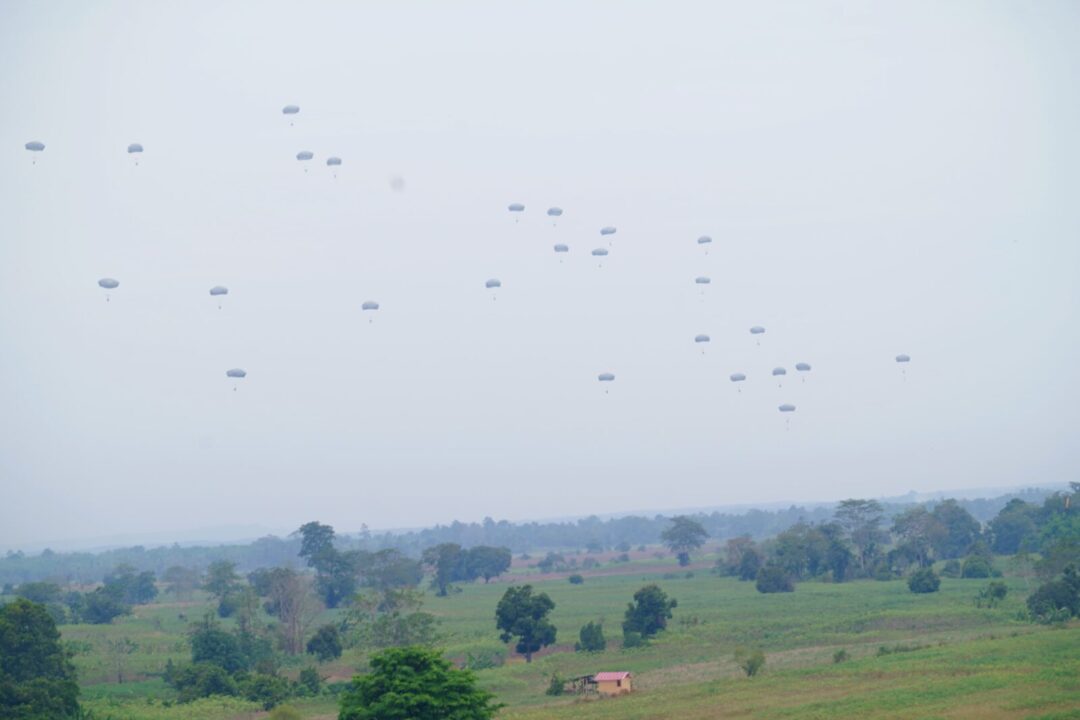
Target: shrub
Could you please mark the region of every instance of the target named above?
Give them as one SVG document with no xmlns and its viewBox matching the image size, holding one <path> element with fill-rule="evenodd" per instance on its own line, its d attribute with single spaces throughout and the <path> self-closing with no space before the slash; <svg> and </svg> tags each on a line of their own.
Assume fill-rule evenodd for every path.
<svg viewBox="0 0 1080 720">
<path fill-rule="evenodd" d="M 961 566 L 959 561 L 955 559 L 951 559 L 946 562 L 942 570 L 941 575 L 948 578 L 959 578 L 961 575 Z"/>
<path fill-rule="evenodd" d="M 570 584 L 579 585 L 584 583 L 584 579 L 582 575 L 578 574 L 573 574 L 569 576 L 568 580 Z"/>
<path fill-rule="evenodd" d="M 323 662 L 340 657 L 343 650 L 340 635 L 337 626 L 329 623 L 320 627 L 312 638 L 307 642 L 306 649 L 309 654 L 315 655 L 318 660 Z"/>
<path fill-rule="evenodd" d="M 575 644 L 575 651 L 580 652 L 603 652 L 606 648 L 606 642 L 601 624 L 590 621 L 580 629 L 579 636 L 579 642 Z"/>
<path fill-rule="evenodd" d="M 977 607 L 981 608 L 985 606 L 991 608 L 995 607 L 1007 596 L 1007 587 L 1004 582 L 995 580 L 990 582 L 986 587 L 982 589 L 976 597 L 975 603 Z"/>
<path fill-rule="evenodd" d="M 734 657 L 735 661 L 748 677 L 754 677 L 761 669 L 765 663 L 765 655 L 761 649 L 752 649 L 740 647 L 735 650 Z"/>
<path fill-rule="evenodd" d="M 914 572 L 908 579 L 908 587 L 912 593 L 923 594 L 937 592 L 940 586 L 940 579 L 934 571 L 930 568 L 923 568 Z"/>
<path fill-rule="evenodd" d="M 756 583 L 756 588 L 759 593 L 768 593 L 791 592 L 795 589 L 792 579 L 782 567 L 776 566 L 767 566 L 761 568 L 757 574 Z"/>
<path fill-rule="evenodd" d="M 1075 615 L 1080 615 L 1080 575 L 1075 566 L 1070 565 L 1064 569 L 1063 578 L 1044 583 L 1027 598 L 1027 606 L 1032 617 L 1043 622 L 1057 622 Z"/>
<path fill-rule="evenodd" d="M 289 683 L 285 678 L 275 675 L 257 673 L 247 677 L 239 685 L 239 689 L 245 698 L 251 701 L 261 703 L 264 710 L 271 710 L 291 695 Z"/>
<path fill-rule="evenodd" d="M 482 670 L 504 666 L 506 658 L 505 653 L 499 650 L 480 650 L 475 655 L 468 651 L 466 655 L 465 668 L 471 670 Z"/>
<path fill-rule="evenodd" d="M 318 670 L 314 667 L 309 667 L 301 670 L 297 682 L 297 694 L 305 696 L 315 696 L 319 695 L 322 689 L 323 678 L 319 675 Z"/>
<path fill-rule="evenodd" d="M 632 649 L 648 646 L 647 640 L 640 632 L 628 631 L 624 630 L 623 637 L 623 649 Z"/>
<path fill-rule="evenodd" d="M 545 694 L 551 696 L 559 696 L 564 694 L 565 680 L 556 673 L 553 673 L 550 679 L 548 688 L 545 690 Z"/>
<path fill-rule="evenodd" d="M 219 665 L 208 662 L 200 662 L 177 669 L 172 672 L 171 684 L 178 692 L 178 700 L 183 703 L 214 695 L 226 695 L 233 696 L 238 694 L 238 688 L 235 681 L 224 668 Z"/>
<path fill-rule="evenodd" d="M 280 705 L 273 709 L 267 717 L 266 720 L 302 720 L 302 716 L 300 712 L 290 706 L 284 705 Z"/>
<path fill-rule="evenodd" d="M 968 578 L 980 579 L 990 577 L 992 570 L 991 564 L 985 557 L 977 556 L 973 556 L 966 559 L 963 563 L 961 577 Z"/>
<path fill-rule="evenodd" d="M 848 660 L 850 656 L 845 649 L 840 649 L 835 652 L 833 656 L 833 663 L 838 664 L 844 662 Z"/>
</svg>

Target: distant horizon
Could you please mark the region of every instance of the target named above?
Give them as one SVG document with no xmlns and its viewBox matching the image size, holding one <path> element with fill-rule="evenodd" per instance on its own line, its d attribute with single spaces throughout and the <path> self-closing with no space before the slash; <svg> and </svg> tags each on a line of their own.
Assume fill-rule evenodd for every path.
<svg viewBox="0 0 1080 720">
<path fill-rule="evenodd" d="M 308 518 L 300 521 L 291 529 L 245 524 L 139 534 L 127 534 L 29 543 L 19 547 L 0 547 L 0 553 L 19 552 L 36 556 L 45 550 L 61 553 L 98 553 L 138 546 L 150 549 L 175 545 L 186 547 L 205 547 L 247 544 L 264 537 L 286 538 L 302 524 L 320 518 Z M 853 496 L 823 500 L 784 500 L 685 507 L 652 508 L 549 517 L 499 518 L 489 515 L 467 520 L 459 518 L 429 524 L 400 527 L 367 527 L 372 534 L 399 534 L 446 526 L 456 522 L 467 524 L 482 522 L 484 518 L 491 517 L 497 522 L 507 521 L 514 524 L 571 522 L 594 516 L 604 520 L 633 516 L 722 513 L 735 514 L 752 510 L 780 510 L 792 507 L 817 507 L 834 505 Z M 938 499 L 991 499 L 1005 495 L 1044 491 L 1055 492 L 1068 487 L 1068 482 L 971 488 L 959 488 L 918 492 L 913 490 L 897 495 L 887 495 L 865 498 L 887 503 L 900 502 L 914 495 L 912 502 L 926 502 Z M 362 529 L 344 529 L 334 526 L 337 535 L 351 537 L 361 534 Z M 155 540 L 163 535 L 175 539 Z M 214 533 L 222 533 L 215 537 L 202 537 Z M 243 535 L 245 529 L 252 532 Z"/>
</svg>

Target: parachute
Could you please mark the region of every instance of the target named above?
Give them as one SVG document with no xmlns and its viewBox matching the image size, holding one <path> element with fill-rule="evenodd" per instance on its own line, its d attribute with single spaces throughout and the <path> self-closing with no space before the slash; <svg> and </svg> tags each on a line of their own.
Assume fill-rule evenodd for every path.
<svg viewBox="0 0 1080 720">
<path fill-rule="evenodd" d="M 606 236 L 615 234 L 617 230 L 614 226 L 606 226 L 600 229 L 600 236 Z"/>
<path fill-rule="evenodd" d="M 898 363 L 908 363 L 911 359 L 909 355 L 905 354 L 901 354 L 896 356 L 895 361 Z"/>
<path fill-rule="evenodd" d="M 301 151 L 297 153 L 296 158 L 299 161 L 307 161 L 312 160 L 314 156 L 311 151 Z"/>
<path fill-rule="evenodd" d="M 40 152 L 44 150 L 45 146 L 42 142 L 36 141 L 26 142 L 24 146 L 27 151 L 36 152 Z"/>
<path fill-rule="evenodd" d="M 547 210 L 547 215 L 553 217 L 558 217 L 562 216 L 563 212 L 561 208 L 556 207 L 552 207 Z"/>
<path fill-rule="evenodd" d="M 593 250 L 591 254 L 594 256 L 601 257 L 607 256 L 610 252 L 606 249 L 602 248 L 598 248 Z"/>
<path fill-rule="evenodd" d="M 559 243 L 554 245 L 554 251 L 557 253 L 567 253 L 569 250 L 568 245 Z"/>
<path fill-rule="evenodd" d="M 700 276 L 695 279 L 695 283 L 701 285 L 707 285 L 711 283 L 711 278 L 704 276 Z"/>
<path fill-rule="evenodd" d="M 806 372 L 811 370 L 811 365 L 804 362 L 800 362 L 795 365 L 795 370 L 802 372 Z"/>
<path fill-rule="evenodd" d="M 117 280 L 110 278 L 103 278 L 98 281 L 98 285 L 103 288 L 111 290 L 117 288 L 119 284 Z"/>
<path fill-rule="evenodd" d="M 219 297 L 227 295 L 229 291 L 226 286 L 214 286 L 209 290 L 209 294 L 213 297 Z M 222 307 L 221 302 L 219 299 L 218 305 L 219 311 Z"/>
<path fill-rule="evenodd" d="M 490 279 L 485 282 L 485 287 L 489 289 L 500 288 L 501 286 L 501 281 L 497 279 Z"/>
<path fill-rule="evenodd" d="M 326 165 L 331 167 L 342 166 L 342 160 L 337 157 L 329 157 L 326 161 Z"/>
<path fill-rule="evenodd" d="M 697 244 L 702 245 L 708 244 L 712 243 L 712 238 L 709 236 L 700 236 L 697 240 Z"/>
<path fill-rule="evenodd" d="M 247 374 L 245 370 L 238 368 L 234 368 L 226 371 L 227 377 L 240 379 L 241 378 L 245 378 Z"/>
<path fill-rule="evenodd" d="M 512 203 L 508 205 L 508 211 L 517 213 L 524 212 L 525 208 L 524 204 L 518 203 Z"/>
<path fill-rule="evenodd" d="M 781 378 L 787 374 L 785 369 L 782 367 L 777 367 L 772 370 L 772 375 L 775 377 L 781 377 Z M 782 379 L 777 386 L 782 387 Z"/>
<path fill-rule="evenodd" d="M 695 343 L 708 343 L 711 339 L 709 335 L 705 334 L 697 334 L 694 339 Z"/>
<path fill-rule="evenodd" d="M 379 310 L 380 306 L 378 302 L 369 300 L 362 303 L 361 308 L 362 311 L 375 311 Z M 373 322 L 374 316 L 369 317 L 369 323 Z"/>
<path fill-rule="evenodd" d="M 784 403 L 786 404 L 781 404 L 778 408 L 780 412 L 788 413 L 790 412 L 794 412 L 796 409 L 795 405 L 788 403 Z"/>
<path fill-rule="evenodd" d="M 746 375 L 743 373 L 734 373 L 730 375 L 730 382 L 742 382 L 746 380 Z"/>
<path fill-rule="evenodd" d="M 750 328 L 749 332 L 754 335 L 764 334 L 766 331 L 764 327 L 758 326 L 754 326 Z"/>
<path fill-rule="evenodd" d="M 598 375 L 598 381 L 603 382 L 609 382 L 614 381 L 615 375 L 611 373 L 602 373 Z"/>
<path fill-rule="evenodd" d="M 132 143 L 127 146 L 127 153 L 130 154 L 143 153 L 144 149 L 142 145 L 138 143 Z"/>
<path fill-rule="evenodd" d="M 293 105 L 287 105 L 282 108 L 282 113 L 286 115 L 292 115 L 299 114 L 300 110 L 299 106 Z"/>
</svg>

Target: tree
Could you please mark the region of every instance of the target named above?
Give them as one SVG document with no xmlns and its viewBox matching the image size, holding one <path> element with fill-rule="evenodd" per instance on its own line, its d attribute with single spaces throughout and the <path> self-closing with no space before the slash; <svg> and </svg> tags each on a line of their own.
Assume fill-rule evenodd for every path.
<svg viewBox="0 0 1080 720">
<path fill-rule="evenodd" d="M 622 625 L 624 633 L 638 633 L 643 638 L 649 638 L 666 628 L 667 620 L 671 618 L 673 609 L 677 607 L 677 601 L 673 598 L 669 599 L 666 593 L 656 584 L 651 584 L 643 587 L 634 594 L 632 602 L 628 604 Z"/>
<path fill-rule="evenodd" d="M 751 649 L 744 647 L 739 647 L 735 650 L 734 657 L 735 661 L 748 677 L 754 677 L 761 669 L 765 664 L 765 655 L 761 649 Z"/>
<path fill-rule="evenodd" d="M 434 645 L 438 638 L 435 617 L 429 613 L 419 611 L 423 604 L 422 594 L 412 588 L 385 589 L 380 595 L 372 596 L 356 595 L 343 626 L 356 626 L 355 638 L 358 645 L 377 648 Z"/>
<path fill-rule="evenodd" d="M 185 600 L 190 598 L 193 592 L 199 585 L 199 573 L 196 569 L 180 566 L 170 566 L 163 575 L 163 579 L 167 585 L 167 591 L 179 600 Z"/>
<path fill-rule="evenodd" d="M 575 651 L 580 652 L 603 652 L 606 648 L 606 640 L 603 633 L 602 624 L 597 622 L 590 621 L 580 629 L 579 636 L 579 641 L 575 646 Z"/>
<path fill-rule="evenodd" d="M 464 578 L 466 557 L 460 545 L 453 543 L 444 543 L 425 549 L 422 556 L 423 562 L 431 568 L 433 572 L 431 587 L 437 590 L 437 596 L 446 597 L 453 584 L 452 583 Z"/>
<path fill-rule="evenodd" d="M 308 628 L 320 611 L 318 603 L 309 591 L 308 580 L 289 568 L 274 568 L 271 579 L 267 607 L 280 621 L 278 627 L 282 648 L 288 655 L 298 655 L 304 651 L 304 638 Z"/>
<path fill-rule="evenodd" d="M 298 555 L 306 559 L 307 565 L 316 570 L 315 590 L 328 608 L 336 608 L 356 591 L 358 567 L 360 556 L 355 552 L 339 552 L 333 545 L 335 534 L 333 527 L 315 522 L 310 522 L 303 525 L 293 534 L 301 535 L 301 547 Z"/>
<path fill-rule="evenodd" d="M 758 592 L 767 594 L 769 593 L 794 592 L 794 584 L 791 577 L 783 567 L 772 565 L 761 567 L 757 575 L 755 585 Z"/>
<path fill-rule="evenodd" d="M 511 549 L 503 547 L 477 546 L 468 550 L 465 562 L 467 569 L 467 575 L 471 577 L 482 577 L 486 585 L 491 578 L 495 578 L 509 570 L 512 559 Z"/>
<path fill-rule="evenodd" d="M 339 631 L 337 625 L 327 624 L 320 627 L 307 643 L 306 648 L 308 654 L 315 655 L 319 662 L 323 662 L 341 657 L 343 650 Z"/>
<path fill-rule="evenodd" d="M 922 505 L 917 505 L 904 511 L 894 518 L 892 531 L 900 540 L 899 545 L 904 548 L 909 555 L 915 559 L 919 567 L 925 567 L 932 564 L 935 547 L 940 546 L 946 534 L 946 530 L 937 516 L 933 515 Z"/>
<path fill-rule="evenodd" d="M 556 605 L 545 592 L 534 596 L 532 585 L 509 587 L 499 602 L 496 609 L 496 626 L 501 632 L 500 637 L 503 642 L 508 643 L 516 636 L 516 651 L 525 656 L 527 663 L 531 662 L 533 653 L 548 645 L 553 644 L 556 638 L 556 629 L 548 620 L 548 616 Z"/>
<path fill-rule="evenodd" d="M 1040 586 L 1027 598 L 1027 604 L 1029 611 L 1034 618 L 1042 620 L 1050 620 L 1080 615 L 1080 573 L 1075 565 L 1070 565 L 1065 568 L 1060 579 L 1048 581 Z"/>
<path fill-rule="evenodd" d="M 132 641 L 127 636 L 122 638 L 106 640 L 106 651 L 116 672 L 117 683 L 121 685 L 124 681 L 124 675 L 127 669 L 129 656 L 138 650 L 138 645 Z"/>
<path fill-rule="evenodd" d="M 1029 542 L 1034 539 L 1036 528 L 1034 517 L 1036 508 L 1018 498 L 1014 498 L 1007 503 L 993 520 L 988 525 L 988 533 L 991 539 L 991 547 L 996 554 L 1010 555 L 1019 552 L 1025 541 Z"/>
<path fill-rule="evenodd" d="M 75 669 L 60 643 L 60 635 L 55 623 L 43 605 L 20 598 L 9 604 L 0 606 L 0 717 L 30 720 L 44 720 L 76 718 L 80 712 Z"/>
<path fill-rule="evenodd" d="M 83 595 L 79 608 L 79 617 L 81 621 L 92 624 L 110 624 L 115 617 L 131 614 L 132 608 L 114 595 L 106 591 L 102 586 L 92 591 Z"/>
<path fill-rule="evenodd" d="M 671 525 L 662 532 L 661 539 L 670 550 L 677 555 L 680 566 L 688 566 L 690 561 L 690 552 L 699 548 L 708 537 L 708 533 L 700 523 L 687 516 L 676 516 L 671 519 Z"/>
<path fill-rule="evenodd" d="M 501 706 L 494 703 L 492 694 L 476 687 L 475 677 L 471 671 L 456 669 L 435 650 L 413 647 L 388 649 L 372 656 L 370 674 L 354 677 L 349 688 L 341 697 L 339 720 L 490 720 Z"/>
<path fill-rule="evenodd" d="M 239 578 L 235 571 L 235 563 L 224 560 L 220 560 L 212 562 L 207 570 L 206 576 L 203 587 L 218 603 L 218 616 L 227 617 L 233 613 L 234 607 L 231 601 L 233 595 L 239 587 Z"/>
<path fill-rule="evenodd" d="M 743 581 L 755 580 L 763 564 L 763 559 L 760 551 L 755 548 L 751 548 L 747 552 L 743 553 L 737 570 L 739 579 Z"/>
<path fill-rule="evenodd" d="M 222 666 L 209 662 L 201 662 L 179 668 L 172 673 L 169 680 L 169 684 L 178 691 L 178 700 L 182 703 L 190 702 L 199 698 L 217 695 L 234 696 L 238 694 L 238 688 L 235 680 Z"/>
<path fill-rule="evenodd" d="M 934 548 L 940 558 L 947 559 L 962 557 L 968 553 L 981 534 L 981 527 L 978 521 L 954 499 L 949 499 L 940 503 L 931 511 L 931 515 L 940 523 L 943 532 L 936 540 Z"/>
<path fill-rule="evenodd" d="M 940 579 L 931 567 L 917 569 L 909 578 L 908 583 L 909 589 L 912 593 L 923 594 L 937 592 L 940 586 Z"/>
<path fill-rule="evenodd" d="M 190 634 L 190 641 L 192 652 L 192 662 L 196 665 L 214 665 L 221 668 L 230 675 L 249 668 L 249 661 L 242 651 L 237 637 L 221 628 L 209 612 L 204 618 L 202 622 L 195 625 Z"/>
<path fill-rule="evenodd" d="M 848 499 L 839 503 L 835 515 L 837 521 L 847 534 L 849 539 L 855 550 L 855 558 L 860 572 L 865 575 L 878 549 L 879 545 L 885 541 L 885 535 L 880 527 L 883 516 L 883 509 L 876 500 Z"/>
<path fill-rule="evenodd" d="M 126 565 L 121 565 L 104 578 L 103 590 L 125 604 L 131 605 L 144 604 L 151 602 L 159 593 L 156 587 L 154 573 L 149 570 L 138 574 L 133 567 Z"/>
<path fill-rule="evenodd" d="M 987 558 L 980 556 L 971 556 L 963 562 L 961 576 L 964 578 L 987 578 L 991 576 L 993 570 L 991 562 Z"/>
<path fill-rule="evenodd" d="M 996 580 L 990 582 L 986 587 L 981 590 L 976 597 L 976 606 L 981 608 L 985 605 L 986 607 L 993 608 L 1002 602 L 1007 595 L 1008 590 L 1007 585 L 1002 581 Z"/>
<path fill-rule="evenodd" d="M 396 549 L 390 548 L 371 553 L 363 553 L 359 556 L 357 565 L 363 585 L 382 590 L 417 586 L 423 578 L 423 563 L 408 557 Z"/>
</svg>

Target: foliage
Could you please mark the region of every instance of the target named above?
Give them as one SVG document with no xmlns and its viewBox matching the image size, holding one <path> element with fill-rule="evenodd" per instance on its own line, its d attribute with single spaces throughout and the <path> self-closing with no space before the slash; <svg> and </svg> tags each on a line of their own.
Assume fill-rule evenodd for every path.
<svg viewBox="0 0 1080 720">
<path fill-rule="evenodd" d="M 238 684 L 239 693 L 247 699 L 261 704 L 264 710 L 270 710 L 291 696 L 292 690 L 288 681 L 284 678 L 273 674 L 255 673 L 242 678 Z"/>
<path fill-rule="evenodd" d="M 963 562 L 961 576 L 964 578 L 972 578 L 974 579 L 987 578 L 991 576 L 992 568 L 991 562 L 987 558 L 980 556 L 970 556 Z"/>
<path fill-rule="evenodd" d="M 199 584 L 200 578 L 198 571 L 192 568 L 174 565 L 166 569 L 162 577 L 167 586 L 167 591 L 176 598 L 182 600 L 189 599 Z"/>
<path fill-rule="evenodd" d="M 633 602 L 629 603 L 624 618 L 622 626 L 624 632 L 639 633 L 642 637 L 647 639 L 665 629 L 667 625 L 667 620 L 671 618 L 673 609 L 677 607 L 677 601 L 673 598 L 669 599 L 666 593 L 656 584 L 650 584 L 639 589 L 633 596 Z"/>
<path fill-rule="evenodd" d="M 158 591 L 155 584 L 155 577 L 152 571 L 137 572 L 134 568 L 128 565 L 121 565 L 104 578 L 103 591 L 122 603 L 128 605 L 147 604 L 157 597 Z"/>
<path fill-rule="evenodd" d="M 466 578 L 470 580 L 475 578 L 482 577 L 486 584 L 489 580 L 509 571 L 512 559 L 510 548 L 502 547 L 478 546 L 468 549 L 465 562 L 466 570 Z"/>
<path fill-rule="evenodd" d="M 208 613 L 202 621 L 193 628 L 190 635 L 192 661 L 195 665 L 204 664 L 211 664 L 221 668 L 230 675 L 250 667 L 249 659 L 243 653 L 237 636 L 224 630 Z"/>
<path fill-rule="evenodd" d="M 266 720 L 302 720 L 303 716 L 299 711 L 292 707 L 287 705 L 278 705 L 267 715 Z"/>
<path fill-rule="evenodd" d="M 734 655 L 735 662 L 745 673 L 749 677 L 755 677 L 766 663 L 764 652 L 759 648 L 750 649 L 745 647 L 740 647 L 735 650 Z"/>
<path fill-rule="evenodd" d="M 872 562 L 880 547 L 887 539 L 881 528 L 883 517 L 883 509 L 880 503 L 875 500 L 850 499 L 840 502 L 834 515 L 836 520 L 843 529 L 855 550 L 854 555 L 858 567 L 863 574 L 871 567 Z"/>
<path fill-rule="evenodd" d="M 678 556 L 680 566 L 687 566 L 690 561 L 689 553 L 702 545 L 709 535 L 701 523 L 688 516 L 681 515 L 671 518 L 671 525 L 661 533 L 661 539 L 670 550 Z"/>
<path fill-rule="evenodd" d="M 769 593 L 794 592 L 794 584 L 791 577 L 784 568 L 773 565 L 761 567 L 757 575 L 755 587 L 759 593 Z"/>
<path fill-rule="evenodd" d="M 317 668 L 313 667 L 308 667 L 300 670 L 297 682 L 297 694 L 304 696 L 316 696 L 322 691 L 323 683 L 323 679 L 319 674 Z"/>
<path fill-rule="evenodd" d="M 568 578 L 569 583 L 575 585 L 579 585 L 584 583 L 584 577 L 580 574 L 571 574 Z"/>
<path fill-rule="evenodd" d="M 431 587 L 437 590 L 436 594 L 441 597 L 447 596 L 454 582 L 465 574 L 465 568 L 466 556 L 460 545 L 453 543 L 444 543 L 425 550 L 423 554 L 423 562 L 431 568 L 433 573 Z"/>
<path fill-rule="evenodd" d="M 420 611 L 423 605 L 422 594 L 411 588 L 385 589 L 380 595 L 374 596 L 359 595 L 355 597 L 345 622 L 345 627 L 356 627 L 351 640 L 358 646 L 375 648 L 398 647 L 413 645 L 432 646 L 438 641 L 437 620 L 432 614 Z"/>
<path fill-rule="evenodd" d="M 527 663 L 531 661 L 533 653 L 548 645 L 553 644 L 556 639 L 556 628 L 548 621 L 548 616 L 556 605 L 545 592 L 533 596 L 533 589 L 531 585 L 509 587 L 499 602 L 496 609 L 496 627 L 501 631 L 499 639 L 508 644 L 515 636 L 517 640 L 515 648 L 517 652 L 524 655 Z"/>
<path fill-rule="evenodd" d="M 575 644 L 575 651 L 580 652 L 603 652 L 606 648 L 606 640 L 603 633 L 602 624 L 597 622 L 590 621 L 579 630 L 579 642 Z"/>
<path fill-rule="evenodd" d="M 409 647 L 387 649 L 371 657 L 371 673 L 354 677 L 349 689 L 341 698 L 339 720 L 491 720 L 499 708 L 490 693 L 477 688 L 472 671 L 455 669 L 437 651 L 424 648 Z"/>
<path fill-rule="evenodd" d="M 318 628 L 314 635 L 309 639 L 306 645 L 307 654 L 315 655 L 319 662 L 325 662 L 340 657 L 343 650 L 340 634 L 336 624 L 325 624 Z"/>
<path fill-rule="evenodd" d="M 943 577 L 952 578 L 957 578 L 961 577 L 961 573 L 962 571 L 960 562 L 956 559 L 949 559 L 944 565 L 941 574 Z"/>
<path fill-rule="evenodd" d="M 849 659 L 849 655 L 845 649 L 840 649 L 835 651 L 833 655 L 833 660 L 834 664 L 837 664 L 845 662 Z"/>
<path fill-rule="evenodd" d="M 170 683 L 178 693 L 178 700 L 183 704 L 200 698 L 216 695 L 234 696 L 240 693 L 237 684 L 233 677 L 221 666 L 210 662 L 198 662 L 175 669 L 171 674 Z"/>
<path fill-rule="evenodd" d="M 0 607 L 0 717 L 22 720 L 44 720 L 76 718 L 80 711 L 78 700 L 79 690 L 73 665 L 60 644 L 60 634 L 54 622 L 43 605 L 22 598 Z"/>
<path fill-rule="evenodd" d="M 133 608 L 114 595 L 99 587 L 89 593 L 84 594 L 78 604 L 78 618 L 83 622 L 94 624 L 107 624 L 117 617 L 130 614 Z"/>
<path fill-rule="evenodd" d="M 984 607 L 993 608 L 998 606 L 1004 599 L 1007 595 L 1008 589 L 1006 584 L 1002 581 L 991 581 L 988 585 L 979 592 L 975 600 L 976 606 L 980 608 Z"/>
<path fill-rule="evenodd" d="M 564 694 L 566 681 L 557 673 L 552 673 L 548 686 L 544 693 L 549 696 L 560 696 Z"/>
<path fill-rule="evenodd" d="M 1027 606 L 1032 617 L 1038 620 L 1054 620 L 1061 617 L 1067 618 L 1080 615 L 1080 573 L 1075 565 L 1069 565 L 1065 569 L 1061 578 L 1056 580 L 1051 580 L 1043 584 L 1027 598 Z"/>
<path fill-rule="evenodd" d="M 932 568 L 920 568 L 913 573 L 908 579 L 908 584 L 909 590 L 913 593 L 922 594 L 933 593 L 938 591 L 940 584 L 940 579 Z"/>
</svg>

